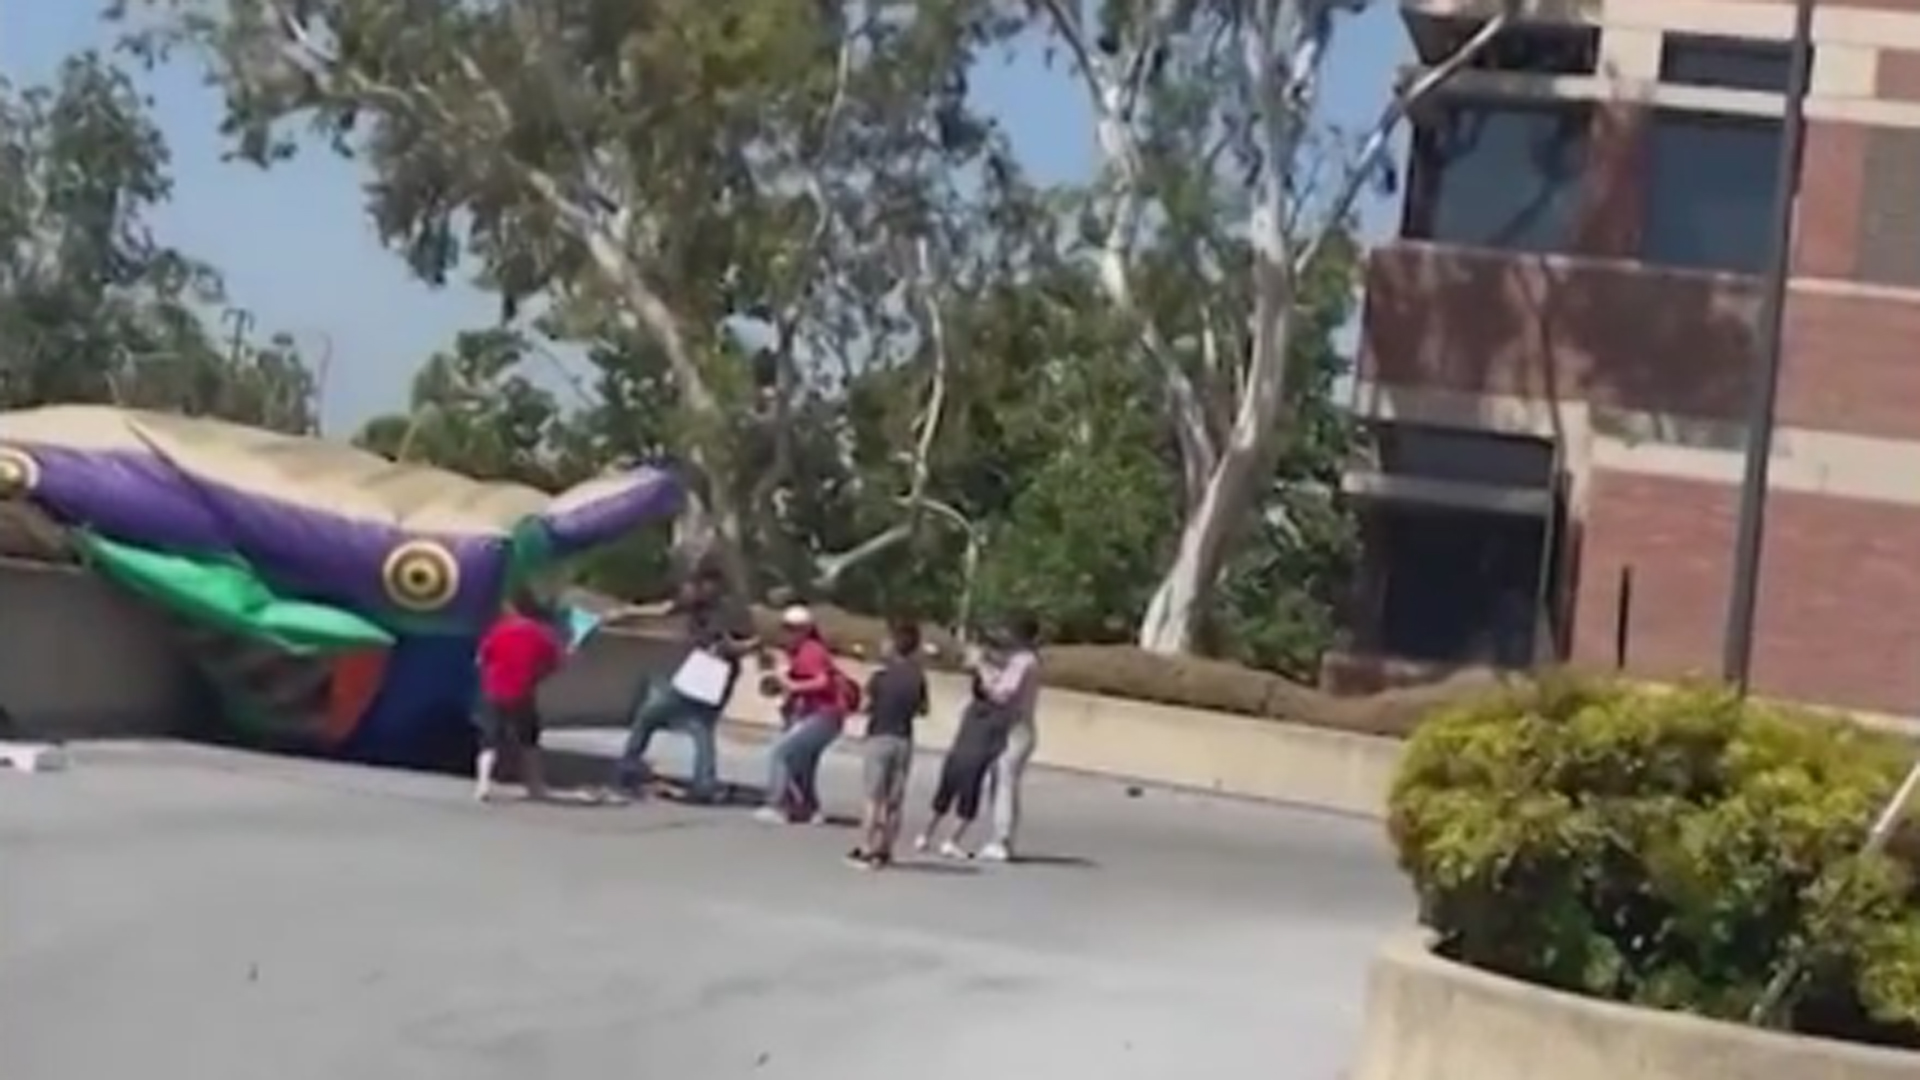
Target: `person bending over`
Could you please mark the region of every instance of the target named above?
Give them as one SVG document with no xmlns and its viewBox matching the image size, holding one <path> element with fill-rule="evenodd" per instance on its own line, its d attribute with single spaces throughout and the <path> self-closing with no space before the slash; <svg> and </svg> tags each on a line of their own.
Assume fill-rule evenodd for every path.
<svg viewBox="0 0 1920 1080">
<path fill-rule="evenodd" d="M 759 648 L 747 610 L 732 595 L 721 569 L 707 564 L 694 571 L 668 610 L 685 617 L 688 658 L 699 652 L 726 666 L 725 683 L 703 701 L 666 678 L 644 678 L 636 694 L 628 738 L 616 768 L 616 786 L 635 796 L 643 793 L 654 774 L 646 759 L 653 737 L 664 729 L 686 733 L 693 746 L 693 770 L 687 798 L 698 803 L 719 799 L 723 790 L 719 775 L 717 737 L 719 723 L 739 677 L 742 659 Z"/>
</svg>

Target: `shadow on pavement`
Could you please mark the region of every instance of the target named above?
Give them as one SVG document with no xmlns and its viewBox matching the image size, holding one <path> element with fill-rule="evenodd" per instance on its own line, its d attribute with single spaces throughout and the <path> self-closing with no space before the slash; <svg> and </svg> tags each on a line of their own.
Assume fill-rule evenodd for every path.
<svg viewBox="0 0 1920 1080">
<path fill-rule="evenodd" d="M 1079 870 L 1092 870 L 1099 869 L 1099 863 L 1094 860 L 1079 856 L 1056 854 L 1031 854 L 1019 853 L 1012 861 L 1015 866 Z"/>
</svg>

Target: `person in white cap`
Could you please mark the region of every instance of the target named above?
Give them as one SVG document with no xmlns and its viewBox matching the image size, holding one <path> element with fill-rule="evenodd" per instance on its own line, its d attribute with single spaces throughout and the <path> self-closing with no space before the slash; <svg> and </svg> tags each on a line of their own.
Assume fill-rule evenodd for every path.
<svg viewBox="0 0 1920 1080">
<path fill-rule="evenodd" d="M 782 695 L 783 732 L 770 747 L 767 802 L 755 815 L 768 823 L 817 822 L 824 820 L 817 788 L 818 767 L 823 754 L 840 735 L 847 715 L 858 706 L 849 700 L 851 682 L 838 668 L 819 631 L 811 610 L 795 604 L 783 610 L 781 620 L 786 658 L 785 670 L 763 678 L 763 690 Z"/>
</svg>

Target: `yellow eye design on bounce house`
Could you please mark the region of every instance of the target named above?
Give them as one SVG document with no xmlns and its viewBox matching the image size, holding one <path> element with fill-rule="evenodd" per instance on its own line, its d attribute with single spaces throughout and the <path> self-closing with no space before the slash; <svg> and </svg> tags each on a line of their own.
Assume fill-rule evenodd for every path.
<svg viewBox="0 0 1920 1080">
<path fill-rule="evenodd" d="M 13 447 L 0 446 L 0 499 L 25 497 L 37 487 L 39 479 L 39 466 L 26 452 Z"/>
<path fill-rule="evenodd" d="M 413 540 L 399 545 L 387 556 L 382 569 L 383 586 L 388 598 L 397 606 L 416 613 L 430 613 L 446 606 L 458 593 L 460 582 L 459 568 L 453 554 L 443 545 L 429 540 Z"/>
</svg>

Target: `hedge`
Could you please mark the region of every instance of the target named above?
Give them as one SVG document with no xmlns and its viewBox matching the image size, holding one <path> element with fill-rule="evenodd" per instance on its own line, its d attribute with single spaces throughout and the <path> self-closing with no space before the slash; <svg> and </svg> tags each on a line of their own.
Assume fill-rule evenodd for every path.
<svg viewBox="0 0 1920 1080">
<path fill-rule="evenodd" d="M 1358 697 L 1336 697 L 1272 673 L 1205 658 L 1164 656 L 1130 646 L 1072 645 L 1044 648 L 1043 679 L 1047 686 L 1154 703 L 1287 721 L 1346 732 L 1404 738 L 1437 706 L 1486 689 L 1496 678 L 1485 672 L 1467 672 L 1440 684 Z M 812 609 L 824 637 L 836 653 L 856 657 L 878 656 L 887 638 L 886 621 L 826 606 Z M 963 648 L 951 634 L 928 627 L 925 632 L 931 666 L 958 671 Z M 759 608 L 755 613 L 760 632 L 771 635 L 778 627 L 778 611 Z"/>
<path fill-rule="evenodd" d="M 1909 820 L 1884 855 L 1860 856 L 1861 842 L 1913 757 L 1911 743 L 1806 710 L 1740 701 L 1719 688 L 1658 689 L 1556 678 L 1441 708 L 1414 732 L 1390 800 L 1390 831 L 1443 953 L 1466 963 L 1559 989 L 1645 1006 L 1744 1019 L 1785 956 L 1796 955 L 1807 972 L 1781 1015 L 1783 1024 L 1802 1032 L 1920 1049 L 1920 838 Z"/>
</svg>

